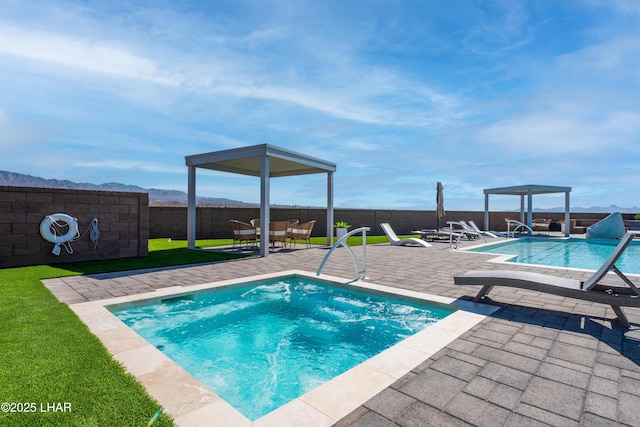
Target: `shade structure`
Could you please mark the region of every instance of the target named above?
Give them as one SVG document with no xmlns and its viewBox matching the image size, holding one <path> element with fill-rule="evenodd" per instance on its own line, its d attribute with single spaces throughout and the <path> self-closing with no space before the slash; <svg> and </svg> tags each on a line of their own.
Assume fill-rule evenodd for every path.
<svg viewBox="0 0 640 427">
<path fill-rule="evenodd" d="M 437 182 L 436 205 L 436 212 L 437 228 L 439 231 L 440 225 L 440 220 L 444 218 L 445 214 L 444 205 L 443 190 L 443 186 L 441 182 Z"/>
<path fill-rule="evenodd" d="M 260 210 L 261 232 L 263 236 L 269 236 L 270 208 L 270 178 L 322 173 L 327 173 L 327 245 L 331 245 L 333 228 L 333 176 L 337 164 L 267 144 L 261 144 L 252 146 L 193 155 L 185 157 L 185 162 L 188 169 L 188 201 L 187 236 L 189 248 L 195 248 L 196 232 L 196 169 L 201 168 L 245 175 L 260 177 Z M 269 250 L 269 240 L 262 238 L 260 242 L 260 255 L 266 257 Z"/>
<path fill-rule="evenodd" d="M 570 224 L 570 197 L 571 187 L 567 187 L 529 184 L 527 185 L 513 186 L 488 189 L 484 189 L 485 199 L 484 222 L 484 230 L 489 231 L 489 194 L 515 195 L 520 196 L 521 200 L 520 217 L 520 222 L 525 222 L 524 205 L 524 199 L 527 195 L 527 213 L 526 224 L 531 230 L 532 220 L 532 196 L 540 194 L 561 193 L 565 193 L 565 224 Z M 569 237 L 570 227 L 565 227 L 565 236 Z"/>
</svg>

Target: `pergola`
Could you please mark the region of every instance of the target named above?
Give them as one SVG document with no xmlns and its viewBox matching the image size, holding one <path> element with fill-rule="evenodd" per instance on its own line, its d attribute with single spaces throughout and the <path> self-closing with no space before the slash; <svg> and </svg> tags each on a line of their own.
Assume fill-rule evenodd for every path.
<svg viewBox="0 0 640 427">
<path fill-rule="evenodd" d="M 184 157 L 188 170 L 188 207 L 187 230 L 188 247 L 194 250 L 196 237 L 196 168 L 201 168 L 246 175 L 260 177 L 260 213 L 261 235 L 266 238 L 260 239 L 260 255 L 264 257 L 268 256 L 269 248 L 270 196 L 270 178 L 310 174 L 327 173 L 327 245 L 331 245 L 333 230 L 333 174 L 336 170 L 336 164 L 267 144 L 261 144 L 252 146 L 194 155 Z"/>
<path fill-rule="evenodd" d="M 527 197 L 527 214 L 526 223 L 530 229 L 532 225 L 532 196 L 540 194 L 561 193 L 565 193 L 565 224 L 570 224 L 570 197 L 571 187 L 567 187 L 540 185 L 534 185 L 531 184 L 527 185 L 488 189 L 484 189 L 485 199 L 484 222 L 484 229 L 489 230 L 489 194 L 514 195 L 519 195 L 521 199 L 520 222 L 525 223 L 524 210 L 524 201 L 526 195 Z M 568 225 L 565 229 L 565 236 L 569 236 L 570 228 Z"/>
</svg>

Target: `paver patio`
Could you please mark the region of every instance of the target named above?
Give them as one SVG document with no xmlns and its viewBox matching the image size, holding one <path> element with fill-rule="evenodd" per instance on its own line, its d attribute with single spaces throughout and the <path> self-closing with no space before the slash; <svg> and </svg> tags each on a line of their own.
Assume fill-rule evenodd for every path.
<svg viewBox="0 0 640 427">
<path fill-rule="evenodd" d="M 640 309 L 624 309 L 633 327 L 628 330 L 618 325 L 611 307 L 522 290 L 503 288 L 492 290 L 491 301 L 502 308 L 336 424 L 343 427 L 452 425 L 503 426 L 541 425 L 566 426 L 640 426 Z M 315 272 L 328 250 L 317 248 L 279 251 L 266 258 L 241 259 L 213 264 L 44 280 L 45 285 L 62 301 L 69 304 L 124 295 L 149 292 L 157 288 L 191 285 L 296 269 Z M 384 244 L 367 246 L 367 277 L 374 283 L 455 298 L 471 299 L 479 289 L 453 285 L 453 276 L 473 269 L 519 269 L 585 279 L 590 272 L 487 262 L 495 255 L 474 253 L 450 249 L 448 243 L 434 243 L 432 248 L 400 247 Z M 326 265 L 322 273 L 349 279 L 354 276 L 353 262 L 344 248 L 338 248 Z M 629 276 L 639 286 L 640 276 Z M 360 257 L 361 248 L 354 248 L 355 256 Z M 609 275 L 606 280 L 618 281 L 616 276 Z M 461 247 L 470 246 L 471 242 L 462 242 Z"/>
</svg>

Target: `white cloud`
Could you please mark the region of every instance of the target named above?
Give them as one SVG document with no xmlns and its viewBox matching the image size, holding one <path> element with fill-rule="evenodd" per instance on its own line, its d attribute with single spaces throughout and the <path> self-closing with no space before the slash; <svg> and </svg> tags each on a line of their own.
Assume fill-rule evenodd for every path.
<svg viewBox="0 0 640 427">
<path fill-rule="evenodd" d="M 153 162 L 146 162 L 127 160 L 122 160 L 113 159 L 109 160 L 99 160 L 91 161 L 75 160 L 70 166 L 78 168 L 88 168 L 102 170 L 108 169 L 115 170 L 124 170 L 140 172 L 156 172 L 176 174 L 186 174 L 186 167 L 182 168 L 164 165 Z"/>
<path fill-rule="evenodd" d="M 561 56 L 558 62 L 559 70 L 579 82 L 583 82 L 585 79 L 596 78 L 601 81 L 608 82 L 629 79 L 636 84 L 640 84 L 640 37 L 624 37 L 607 40 L 590 45 L 571 53 Z"/>
<path fill-rule="evenodd" d="M 636 15 L 640 15 L 640 3 L 636 0 L 585 0 L 586 3 L 616 10 L 622 13 L 634 16 Z"/>
<path fill-rule="evenodd" d="M 501 55 L 508 52 L 513 51 L 531 42 L 532 39 L 530 17 L 525 4 L 508 0 L 498 0 L 473 9 L 473 17 L 470 21 L 469 27 L 464 30 L 465 38 L 463 45 L 474 53 L 489 56 Z"/>
<path fill-rule="evenodd" d="M 121 46 L 114 42 L 108 42 L 85 37 L 77 37 L 56 33 L 25 29 L 3 22 L 0 25 L 0 55 L 13 56 L 104 75 L 147 81 L 154 83 L 168 85 L 177 85 L 181 81 L 162 74 L 157 64 L 152 60 L 135 54 L 125 47 Z"/>
<path fill-rule="evenodd" d="M 257 30 L 241 37 L 213 36 L 215 44 L 190 41 L 192 48 L 188 50 L 178 50 L 170 45 L 163 46 L 150 40 L 146 45 L 141 40 L 124 42 L 117 39 L 106 39 L 98 35 L 74 34 L 72 29 L 64 32 L 46 31 L 17 26 L 0 21 L 0 55 L 19 58 L 46 64 L 40 71 L 46 73 L 52 67 L 62 67 L 80 73 L 138 81 L 179 89 L 190 94 L 254 99 L 294 105 L 342 119 L 372 124 L 391 124 L 405 126 L 435 125 L 453 116 L 451 112 L 459 104 L 451 96 L 434 90 L 419 82 L 379 66 L 372 67 L 361 63 L 352 56 L 334 54 L 335 46 L 312 43 L 315 49 L 313 62 L 314 72 L 310 73 L 294 57 L 285 62 L 280 61 L 278 56 L 254 55 L 251 50 L 243 51 L 232 47 L 253 42 L 277 41 L 279 35 L 276 29 Z M 174 100 L 174 94 L 168 97 L 133 86 L 129 92 L 114 88 L 113 93 L 144 105 L 144 96 L 152 97 L 148 104 L 163 104 L 167 99 Z M 56 77 L 72 79 L 76 76 L 55 72 Z M 98 89 L 102 86 L 92 81 L 91 86 Z M 274 49 L 274 45 L 264 47 L 267 51 Z M 89 81 L 76 80 L 82 85 Z M 79 21 L 89 19 L 78 16 Z"/>
<path fill-rule="evenodd" d="M 527 115 L 506 119 L 490 125 L 481 131 L 477 138 L 478 142 L 493 144 L 506 148 L 516 153 L 527 153 L 534 157 L 544 157 L 550 152 L 558 153 L 577 152 L 588 153 L 599 152 L 632 143 L 633 135 L 640 131 L 640 116 L 634 112 L 622 112 L 594 120 L 587 116 L 577 117 L 559 115 L 554 111 L 538 112 Z"/>
</svg>

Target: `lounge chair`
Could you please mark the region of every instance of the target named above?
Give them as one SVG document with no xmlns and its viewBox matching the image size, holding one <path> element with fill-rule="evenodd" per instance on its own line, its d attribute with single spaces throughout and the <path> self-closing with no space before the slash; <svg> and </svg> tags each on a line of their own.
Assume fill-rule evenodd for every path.
<svg viewBox="0 0 640 427">
<path fill-rule="evenodd" d="M 389 223 L 380 223 L 381 227 L 389 239 L 391 245 L 398 246 L 403 245 L 401 246 L 412 245 L 417 245 L 425 247 L 432 247 L 429 243 L 421 239 L 415 238 L 408 238 L 400 239 L 391 227 Z"/>
<path fill-rule="evenodd" d="M 494 233 L 487 231 L 480 230 L 478 226 L 476 225 L 474 221 L 470 220 L 469 219 L 468 224 L 473 230 L 482 235 L 494 238 L 496 238 L 499 236 Z"/>
<path fill-rule="evenodd" d="M 630 325 L 621 307 L 640 307 L 640 289 L 615 266 L 617 260 L 633 239 L 633 234 L 626 233 L 605 263 L 600 268 L 597 272 L 584 282 L 579 280 L 531 272 L 507 270 L 475 271 L 470 271 L 460 276 L 454 276 L 455 285 L 468 285 L 483 286 L 473 301 L 479 301 L 489 293 L 494 286 L 504 286 L 518 288 L 611 305 L 619 321 L 625 327 L 629 329 Z M 600 282 L 610 270 L 614 271 L 624 282 L 629 287 L 621 286 L 600 285 Z"/>
<path fill-rule="evenodd" d="M 473 233 L 484 240 L 486 243 L 486 239 L 484 238 L 485 234 L 484 232 L 477 229 L 477 225 L 475 228 L 473 227 L 468 223 L 464 221 L 459 221 L 459 224 L 462 226 L 463 230 Z"/>
<path fill-rule="evenodd" d="M 482 238 L 486 243 L 486 239 L 479 233 L 474 230 L 468 225 L 463 221 L 449 221 L 446 223 L 450 226 L 450 231 L 456 233 L 461 234 L 469 239 L 467 240 L 472 240 Z M 454 228 L 454 226 L 458 226 L 460 228 Z"/>
<path fill-rule="evenodd" d="M 450 228 L 443 229 L 430 229 L 414 230 L 410 232 L 421 235 L 423 240 L 428 240 L 433 241 L 445 239 L 449 241 L 449 246 L 451 247 L 455 240 L 455 248 L 457 249 L 459 244 L 459 240 L 463 235 L 463 234 L 450 231 Z"/>
</svg>

